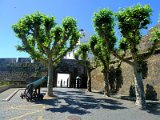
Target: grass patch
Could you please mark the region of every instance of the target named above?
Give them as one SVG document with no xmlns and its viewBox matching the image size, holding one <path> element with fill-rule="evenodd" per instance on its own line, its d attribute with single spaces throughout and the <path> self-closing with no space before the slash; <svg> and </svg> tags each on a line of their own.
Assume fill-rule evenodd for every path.
<svg viewBox="0 0 160 120">
<path fill-rule="evenodd" d="M 9 82 L 4 81 L 0 81 L 0 86 L 7 86 L 12 84 Z"/>
</svg>

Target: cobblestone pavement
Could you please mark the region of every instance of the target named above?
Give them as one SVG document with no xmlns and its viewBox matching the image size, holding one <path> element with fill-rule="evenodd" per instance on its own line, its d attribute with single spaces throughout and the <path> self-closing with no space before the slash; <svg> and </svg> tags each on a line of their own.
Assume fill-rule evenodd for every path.
<svg viewBox="0 0 160 120">
<path fill-rule="evenodd" d="M 158 111 L 143 111 L 136 108 L 134 103 L 130 101 L 127 101 L 123 100 L 104 97 L 102 94 L 92 93 L 85 92 L 85 90 L 78 89 L 60 88 L 54 88 L 54 93 L 57 97 L 58 98 L 50 99 L 45 99 L 41 101 L 33 102 L 28 102 L 24 99 L 22 99 L 19 97 L 23 90 L 19 90 L 13 97 L 10 101 L 0 101 L 0 120 L 159 120 L 160 116 L 160 112 Z M 46 92 L 46 88 L 41 91 Z"/>
</svg>

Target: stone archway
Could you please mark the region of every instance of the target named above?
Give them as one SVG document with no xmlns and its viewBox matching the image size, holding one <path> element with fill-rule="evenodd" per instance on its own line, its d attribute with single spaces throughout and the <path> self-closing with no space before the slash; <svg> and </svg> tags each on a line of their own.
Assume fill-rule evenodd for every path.
<svg viewBox="0 0 160 120">
<path fill-rule="evenodd" d="M 61 87 L 60 86 L 60 80 L 58 80 L 59 78 L 58 79 L 58 74 L 70 74 L 70 76 L 69 87 L 74 88 L 76 87 L 76 77 L 79 76 L 82 78 L 82 83 L 81 88 L 86 88 L 87 84 L 87 76 L 85 68 L 82 64 L 79 63 L 83 61 L 81 61 L 72 59 L 63 59 L 58 66 L 56 70 L 54 75 L 56 75 L 53 77 L 57 79 L 55 80 L 54 85 L 57 87 Z M 63 82 L 65 81 L 62 81 L 62 88 L 63 86 L 64 83 Z M 57 86 L 57 82 L 58 82 L 58 86 Z"/>
</svg>

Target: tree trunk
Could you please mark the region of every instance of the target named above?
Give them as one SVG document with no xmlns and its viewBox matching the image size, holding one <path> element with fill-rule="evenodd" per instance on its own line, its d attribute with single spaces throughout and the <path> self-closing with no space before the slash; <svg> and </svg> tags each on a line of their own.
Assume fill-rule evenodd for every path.
<svg viewBox="0 0 160 120">
<path fill-rule="evenodd" d="M 52 98 L 53 94 L 53 68 L 52 61 L 50 58 L 48 61 L 48 78 L 47 87 L 47 91 L 46 95 L 49 96 L 51 96 Z"/>
<path fill-rule="evenodd" d="M 133 67 L 134 67 L 135 81 L 135 85 L 136 99 L 136 105 L 140 107 L 141 109 L 145 109 L 146 107 L 145 97 L 144 92 L 144 88 L 142 79 L 142 75 L 141 66 L 137 63 L 135 63 Z"/>
<path fill-rule="evenodd" d="M 87 67 L 87 91 L 90 92 L 91 92 L 91 75 L 89 70 L 88 69 Z"/>
<path fill-rule="evenodd" d="M 85 63 L 85 67 L 87 75 L 87 91 L 90 92 L 91 92 L 91 77 L 89 69 L 87 65 L 87 62 L 90 62 L 85 60 L 84 63 Z"/>
<path fill-rule="evenodd" d="M 106 96 L 110 97 L 109 84 L 108 75 L 109 77 L 109 65 L 105 66 L 107 65 L 104 65 L 104 95 L 108 95 Z"/>
</svg>

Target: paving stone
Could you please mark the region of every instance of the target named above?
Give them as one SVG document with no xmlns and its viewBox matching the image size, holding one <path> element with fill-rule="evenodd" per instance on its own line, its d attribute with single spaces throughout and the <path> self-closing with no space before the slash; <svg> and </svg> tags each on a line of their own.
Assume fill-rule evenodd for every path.
<svg viewBox="0 0 160 120">
<path fill-rule="evenodd" d="M 20 94 L 25 90 L 19 90 L 16 95 L 14 95 L 10 101 L 0 101 L 0 120 L 33 120 L 70 120 L 68 119 L 75 120 L 128 120 L 159 120 L 160 116 L 160 112 L 158 110 L 157 112 L 153 111 L 143 111 L 138 109 L 132 101 L 120 100 L 122 99 L 109 98 L 105 97 L 101 94 L 94 93 L 90 93 L 86 92 L 86 90 L 79 89 L 59 88 L 55 88 L 53 89 L 55 96 L 56 94 L 57 98 L 51 99 L 45 99 L 40 101 L 32 102 L 28 102 L 24 99 L 20 99 Z M 46 91 L 45 87 L 42 91 L 42 93 Z"/>
<path fill-rule="evenodd" d="M 6 99 L 13 93 L 18 89 L 16 88 L 11 88 L 4 91 L 5 92 L 0 93 L 0 100 L 5 100 Z"/>
</svg>

